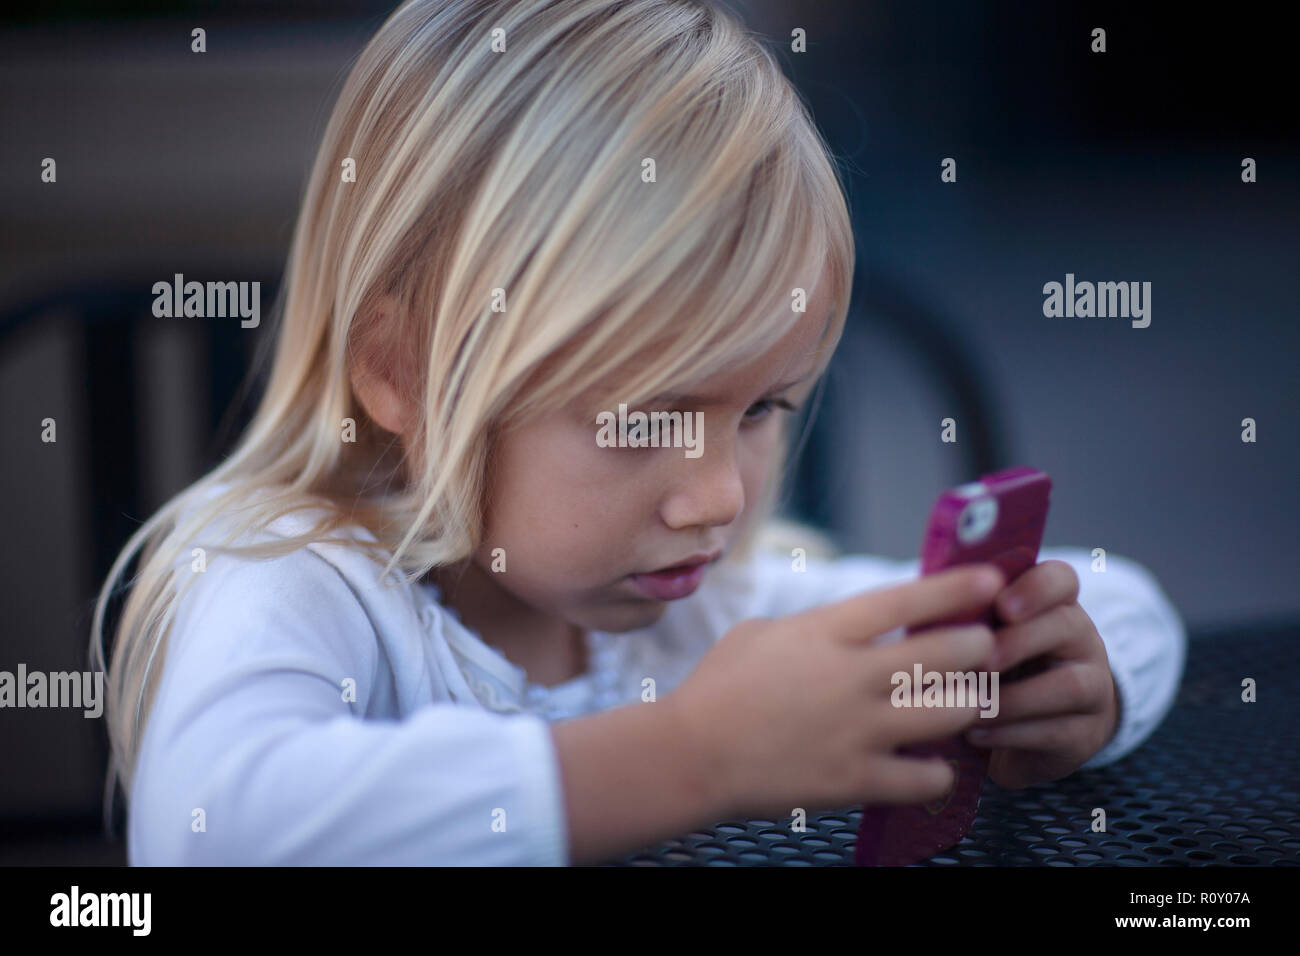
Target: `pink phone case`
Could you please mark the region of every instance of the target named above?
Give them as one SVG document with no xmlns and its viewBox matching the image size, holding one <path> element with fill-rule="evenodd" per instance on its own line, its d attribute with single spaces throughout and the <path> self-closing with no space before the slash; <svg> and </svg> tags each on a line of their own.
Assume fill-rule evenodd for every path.
<svg viewBox="0 0 1300 956">
<path fill-rule="evenodd" d="M 922 548 L 921 574 L 931 574 L 959 564 L 990 563 L 1000 566 L 1008 583 L 1036 563 L 1047 514 L 1051 485 L 1049 475 L 1032 468 L 1021 466 L 1000 471 L 942 493 L 932 509 Z M 928 804 L 904 806 L 864 806 L 855 849 L 855 862 L 862 866 L 897 866 L 919 862 L 959 843 L 974 823 L 991 750 L 972 746 L 961 736 L 898 748 L 898 754 L 921 756 L 940 755 L 953 764 L 957 772 L 954 788 L 945 796 Z M 908 631 L 908 636 L 936 627 L 983 622 L 993 628 L 997 623 L 992 606 L 987 611 Z"/>
</svg>

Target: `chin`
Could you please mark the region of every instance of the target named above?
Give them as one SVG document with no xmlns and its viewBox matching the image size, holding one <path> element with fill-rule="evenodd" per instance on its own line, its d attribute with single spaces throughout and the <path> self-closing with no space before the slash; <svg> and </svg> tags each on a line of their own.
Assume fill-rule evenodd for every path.
<svg viewBox="0 0 1300 956">
<path fill-rule="evenodd" d="M 638 630 L 652 626 L 659 621 L 667 610 L 668 603 L 644 600 L 628 603 L 622 606 L 605 608 L 600 614 L 593 615 L 593 620 L 585 626 L 607 633 L 620 633 Z"/>
</svg>

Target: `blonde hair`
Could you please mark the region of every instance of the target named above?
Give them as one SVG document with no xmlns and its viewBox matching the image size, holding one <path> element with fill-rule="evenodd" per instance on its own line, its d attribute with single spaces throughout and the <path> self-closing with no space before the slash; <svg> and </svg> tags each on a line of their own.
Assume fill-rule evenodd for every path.
<svg viewBox="0 0 1300 956">
<path fill-rule="evenodd" d="M 128 795 L 139 741 L 162 667 L 169 629 L 187 577 L 184 564 L 201 531 L 220 515 L 230 519 L 231 535 L 206 547 L 249 558 L 275 558 L 322 539 L 369 549 L 409 581 L 473 554 L 481 542 L 486 469 L 497 432 L 561 407 L 591 388 L 598 399 L 635 404 L 761 354 L 800 320 L 790 295 L 829 276 L 833 316 L 824 339 L 833 346 L 843 329 L 852 278 L 853 242 L 838 171 L 811 118 L 770 52 L 729 14 L 698 0 L 410 0 L 393 13 L 360 54 L 334 108 L 307 185 L 277 309 L 277 340 L 265 392 L 237 447 L 219 467 L 166 502 L 127 542 L 99 593 L 92 625 L 91 657 L 104 670 L 103 625 L 109 598 L 126 590 L 107 683 L 112 764 Z M 408 448 L 366 416 L 350 386 L 353 369 L 380 370 L 421 415 Z M 285 513 L 314 506 L 320 509 L 307 533 L 243 547 L 226 546 Z M 755 505 L 737 558 L 747 555 L 758 523 L 771 512 L 778 480 Z M 353 523 L 371 532 L 378 543 L 326 536 Z M 118 592 L 112 586 L 139 550 L 139 572 Z M 509 290 L 505 313 L 492 311 L 493 289 Z M 340 440 L 346 418 L 356 422 L 356 441 Z M 643 181 L 644 159 L 655 159 L 655 182 Z M 340 176 L 347 159 L 355 161 L 355 183 Z"/>
</svg>

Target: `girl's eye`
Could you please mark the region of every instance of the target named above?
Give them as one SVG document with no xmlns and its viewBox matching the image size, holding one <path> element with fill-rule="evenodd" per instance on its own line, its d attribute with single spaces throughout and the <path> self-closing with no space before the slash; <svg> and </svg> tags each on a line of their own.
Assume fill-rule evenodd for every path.
<svg viewBox="0 0 1300 956">
<path fill-rule="evenodd" d="M 792 413 L 798 409 L 785 399 L 765 399 L 755 403 L 746 413 L 745 421 L 752 424 L 762 421 L 768 417 L 773 406 L 779 407 Z M 755 410 L 759 410 L 759 414 L 752 414 Z"/>
</svg>

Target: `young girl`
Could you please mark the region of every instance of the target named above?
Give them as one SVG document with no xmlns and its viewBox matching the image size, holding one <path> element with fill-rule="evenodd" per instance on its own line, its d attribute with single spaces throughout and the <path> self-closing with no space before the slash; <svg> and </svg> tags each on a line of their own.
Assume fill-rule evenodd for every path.
<svg viewBox="0 0 1300 956">
<path fill-rule="evenodd" d="M 268 388 L 246 433 L 225 463 L 170 501 L 129 540 L 98 600 L 91 649 L 103 667 L 103 622 L 113 583 L 140 552 L 112 649 L 109 711 L 114 767 L 129 798 L 128 852 L 132 864 L 555 864 L 597 862 L 735 815 L 780 817 L 862 803 L 913 803 L 942 795 L 953 779 L 943 762 L 895 755 L 900 745 L 981 728 L 995 781 L 1016 788 L 1118 759 L 1148 736 L 1170 706 L 1181 672 L 1184 635 L 1176 614 L 1144 568 L 1111 554 L 1105 573 L 1092 573 L 1086 551 L 1050 551 L 1011 587 L 986 566 L 917 579 L 917 565 L 867 556 L 800 561 L 759 547 L 781 479 L 788 413 L 806 398 L 829 361 L 847 313 L 854 249 L 841 184 L 823 141 L 774 59 L 733 18 L 694 0 L 411 0 L 394 13 L 359 57 L 330 119 L 294 235 Z M 919 661 L 936 670 L 1008 669 L 1034 659 L 1054 666 L 1002 690 L 999 717 L 978 720 L 974 708 L 903 710 L 890 705 L 890 675 Z M 638 446 L 635 426 L 602 443 L 598 421 L 621 409 L 681 413 L 658 446 Z M 996 603 L 1004 628 L 950 627 L 900 643 L 903 628 Z"/>
</svg>

